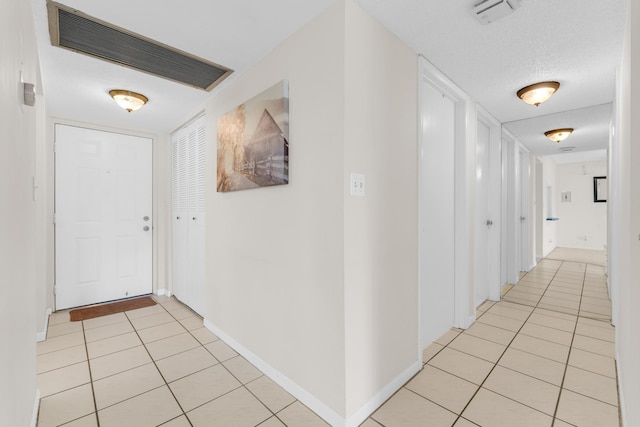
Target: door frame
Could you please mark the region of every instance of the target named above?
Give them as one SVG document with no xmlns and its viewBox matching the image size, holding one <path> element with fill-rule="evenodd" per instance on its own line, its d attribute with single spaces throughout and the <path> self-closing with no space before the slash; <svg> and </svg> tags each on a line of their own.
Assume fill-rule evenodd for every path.
<svg viewBox="0 0 640 427">
<path fill-rule="evenodd" d="M 489 258 L 496 261 L 489 264 L 488 274 L 489 286 L 489 300 L 494 301 L 499 301 L 501 297 L 501 286 L 502 284 L 500 279 L 502 258 L 501 254 L 502 226 L 502 148 L 502 124 L 486 110 L 478 104 L 476 104 L 477 121 L 481 122 L 489 128 L 489 170 L 491 171 L 488 182 L 489 190 L 488 210 L 490 219 L 494 222 L 492 228 L 494 232 L 489 234 L 488 243 L 488 250 Z"/>
<path fill-rule="evenodd" d="M 465 329 L 475 322 L 475 308 L 473 302 L 473 271 L 474 247 L 472 218 L 475 219 L 475 126 L 472 121 L 475 116 L 475 107 L 466 93 L 457 86 L 422 56 L 419 56 L 418 66 L 419 70 L 419 81 L 418 85 L 419 97 L 419 154 L 424 150 L 423 130 L 425 125 L 423 98 L 424 85 L 428 84 L 444 93 L 455 102 L 454 193 L 454 269 L 453 276 L 454 296 L 453 314 L 454 324 L 450 326 Z M 422 360 L 424 346 L 430 344 L 423 342 L 422 336 L 425 318 L 422 308 L 422 281 L 425 273 L 419 261 L 418 282 L 418 349 L 419 359 Z M 419 231 L 423 228 L 422 209 L 425 199 L 419 187 Z M 418 256 L 421 261 L 424 253 L 425 241 L 421 234 L 419 238 Z M 419 158 L 418 172 L 420 183 L 422 181 L 425 171 Z"/>
<path fill-rule="evenodd" d="M 521 247 L 520 238 L 520 175 L 519 142 L 510 132 L 503 128 L 502 130 L 503 148 L 503 159 L 506 160 L 504 164 L 505 170 L 503 174 L 503 188 L 506 194 L 503 200 L 503 218 L 505 219 L 503 227 L 504 244 L 503 247 L 505 251 L 502 258 L 503 262 L 506 263 L 506 282 L 501 285 L 518 284 L 520 269 L 520 251 Z"/>
<path fill-rule="evenodd" d="M 47 126 L 46 135 L 48 146 L 46 179 L 48 183 L 47 188 L 49 189 L 46 202 L 51 226 L 51 243 L 47 250 L 49 276 L 51 280 L 48 290 L 48 301 L 52 311 L 56 312 L 56 266 L 55 195 L 55 148 L 55 131 L 56 125 L 64 125 L 151 139 L 152 199 L 152 215 L 154 225 L 151 230 L 152 236 L 152 293 L 159 295 L 170 295 L 166 288 L 167 278 L 164 270 L 167 266 L 168 250 L 167 240 L 166 223 L 171 216 L 158 207 L 170 200 L 170 177 L 163 182 L 159 177 L 164 174 L 167 167 L 165 160 L 167 148 L 161 144 L 167 141 L 156 134 L 119 128 L 92 123 L 88 123 L 61 117 L 50 116 Z"/>
</svg>

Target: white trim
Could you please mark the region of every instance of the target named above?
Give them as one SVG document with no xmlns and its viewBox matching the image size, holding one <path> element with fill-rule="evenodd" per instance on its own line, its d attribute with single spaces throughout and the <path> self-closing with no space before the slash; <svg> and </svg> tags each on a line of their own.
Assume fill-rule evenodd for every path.
<svg viewBox="0 0 640 427">
<path fill-rule="evenodd" d="M 39 388 L 36 388 L 36 392 L 35 397 L 34 404 L 31 421 L 30 423 L 30 427 L 36 427 L 38 419 L 40 402 L 41 394 Z"/>
<path fill-rule="evenodd" d="M 171 291 L 170 291 L 166 289 L 157 289 L 156 291 L 156 295 L 160 296 L 164 296 L 171 297 L 172 295 Z"/>
<path fill-rule="evenodd" d="M 204 326 L 246 359 L 289 393 L 302 403 L 308 407 L 332 426 L 346 426 L 346 422 L 345 418 L 287 377 L 235 340 L 207 319 L 204 319 Z"/>
<path fill-rule="evenodd" d="M 45 318 L 44 328 L 41 332 L 37 332 L 36 335 L 36 342 L 40 342 L 45 341 L 48 328 L 49 317 L 52 313 L 52 309 L 48 308 L 46 311 Z"/>
<path fill-rule="evenodd" d="M 358 410 L 348 417 L 345 423 L 345 427 L 357 427 L 362 423 L 379 407 L 394 394 L 416 374 L 422 369 L 421 359 L 419 359 L 389 383 L 367 402 Z"/>
<path fill-rule="evenodd" d="M 473 325 L 475 323 L 476 319 L 476 314 L 474 313 L 471 315 L 461 323 L 458 327 L 458 328 L 463 329 L 467 329 Z"/>
<path fill-rule="evenodd" d="M 469 310 L 473 303 L 473 264 L 475 248 L 473 242 L 473 223 L 475 219 L 475 139 L 474 106 L 466 93 L 425 58 L 419 55 L 419 92 L 424 84 L 428 84 L 446 94 L 455 104 L 454 195 L 454 274 L 453 278 L 454 288 L 454 301 L 453 326 L 462 327 L 468 323 L 469 316 L 474 314 Z M 422 340 L 424 314 L 420 305 L 419 311 L 418 344 L 418 353 L 422 354 L 422 347 L 427 345 Z M 419 98 L 419 113 L 420 117 L 419 146 L 421 151 L 423 146 L 422 135 L 422 113 L 424 108 L 422 104 L 422 94 Z M 418 277 L 419 305 L 422 300 L 421 286 L 424 273 L 419 267 Z M 421 260 L 422 240 L 420 238 L 418 255 Z M 419 229 L 422 229 L 422 215 L 419 209 Z M 422 194 L 419 190 L 419 207 L 422 203 Z M 419 178 L 422 182 L 422 170 L 419 166 Z"/>
<path fill-rule="evenodd" d="M 624 427 L 628 425 L 626 421 L 627 421 L 626 416 L 626 406 L 624 394 L 623 384 L 621 380 L 623 378 L 622 375 L 620 363 L 620 357 L 618 351 L 616 351 L 616 362 L 617 380 L 619 399 L 620 410 L 619 411 L 621 419 L 621 426 L 619 427 Z M 617 336 L 616 339 L 617 342 Z"/>
</svg>

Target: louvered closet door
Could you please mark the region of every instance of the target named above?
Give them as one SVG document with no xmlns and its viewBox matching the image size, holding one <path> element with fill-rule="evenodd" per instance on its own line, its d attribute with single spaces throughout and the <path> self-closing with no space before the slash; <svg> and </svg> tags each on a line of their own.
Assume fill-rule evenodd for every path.
<svg viewBox="0 0 640 427">
<path fill-rule="evenodd" d="M 175 133 L 172 137 L 173 177 L 172 191 L 173 235 L 173 292 L 176 297 L 188 305 L 198 313 L 202 313 L 203 309 L 205 266 L 205 174 L 206 139 L 204 117 L 200 117 Z"/>
</svg>

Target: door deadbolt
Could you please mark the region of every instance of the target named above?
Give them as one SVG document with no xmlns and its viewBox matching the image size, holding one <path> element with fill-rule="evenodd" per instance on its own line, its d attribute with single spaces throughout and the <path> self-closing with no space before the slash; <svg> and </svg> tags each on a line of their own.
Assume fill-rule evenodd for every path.
<svg viewBox="0 0 640 427">
<path fill-rule="evenodd" d="M 144 216 L 143 219 L 145 221 L 149 221 L 150 217 L 149 219 L 149 216 Z"/>
<path fill-rule="evenodd" d="M 143 231 L 149 231 L 150 227 L 148 226 L 144 226 L 143 229 Z"/>
</svg>

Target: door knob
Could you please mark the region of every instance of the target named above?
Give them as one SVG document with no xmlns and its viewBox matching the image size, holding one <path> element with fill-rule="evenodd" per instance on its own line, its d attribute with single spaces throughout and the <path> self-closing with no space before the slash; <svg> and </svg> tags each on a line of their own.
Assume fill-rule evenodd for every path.
<svg viewBox="0 0 640 427">
<path fill-rule="evenodd" d="M 143 231 L 149 231 L 150 227 L 148 226 L 144 226 L 143 229 Z"/>
</svg>

